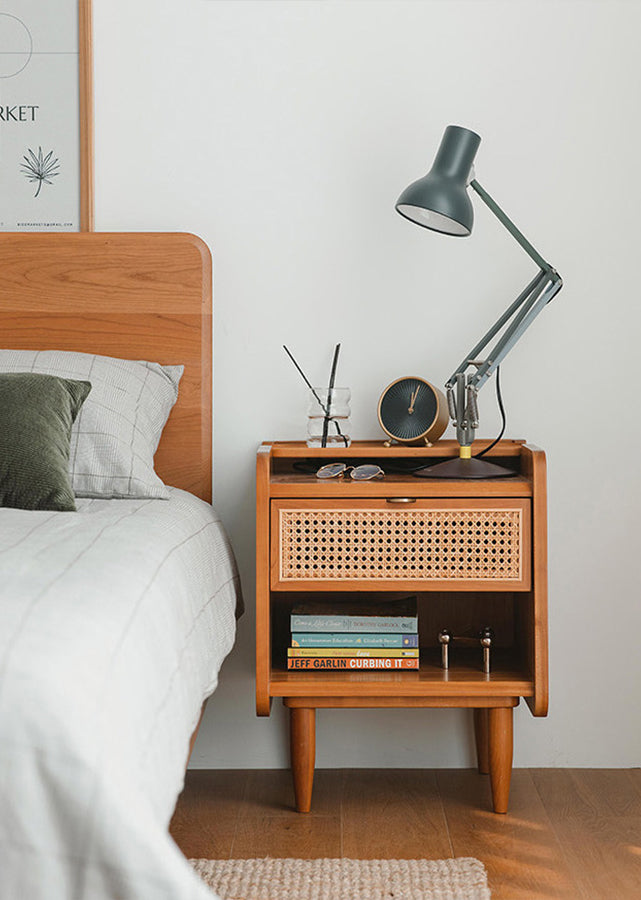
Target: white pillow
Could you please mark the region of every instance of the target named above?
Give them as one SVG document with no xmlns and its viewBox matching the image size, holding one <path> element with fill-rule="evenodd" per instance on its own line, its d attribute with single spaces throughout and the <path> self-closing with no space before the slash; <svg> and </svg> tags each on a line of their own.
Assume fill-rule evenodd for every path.
<svg viewBox="0 0 641 900">
<path fill-rule="evenodd" d="M 184 366 L 163 366 L 151 362 L 127 360 L 76 352 L 49 351 L 0 350 L 0 372 L 35 372 L 91 382 L 92 390 L 72 428 L 70 452 L 70 476 L 75 496 L 103 498 L 169 498 L 169 492 L 153 469 L 153 458 L 165 424 L 178 395 L 178 385 L 184 370 Z"/>
</svg>

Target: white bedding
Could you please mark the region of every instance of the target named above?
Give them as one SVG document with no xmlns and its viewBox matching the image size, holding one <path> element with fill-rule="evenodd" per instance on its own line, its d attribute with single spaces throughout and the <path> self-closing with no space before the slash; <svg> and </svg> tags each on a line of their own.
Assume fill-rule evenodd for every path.
<svg viewBox="0 0 641 900">
<path fill-rule="evenodd" d="M 211 507 L 186 492 L 171 489 L 171 500 L 79 500 L 77 514 L 0 509 L 0 898 L 10 900 L 201 900 L 213 896 L 195 876 L 167 833 L 167 826 L 182 784 L 189 740 L 205 698 L 216 688 L 220 666 L 234 643 L 236 606 L 241 603 L 235 564 L 225 533 Z"/>
</svg>

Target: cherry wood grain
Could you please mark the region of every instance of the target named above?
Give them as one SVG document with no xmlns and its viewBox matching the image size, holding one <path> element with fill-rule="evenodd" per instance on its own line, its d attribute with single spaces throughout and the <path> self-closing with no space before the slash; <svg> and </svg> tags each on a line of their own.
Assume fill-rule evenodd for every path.
<svg viewBox="0 0 641 900">
<path fill-rule="evenodd" d="M 330 479 L 323 481 L 312 476 L 301 475 L 297 474 L 290 478 L 281 474 L 272 475 L 270 482 L 270 493 L 273 498 L 310 498 L 335 499 L 340 498 L 363 499 L 385 498 L 390 496 L 389 482 L 374 480 L 367 482 L 338 479 Z M 468 497 L 470 492 L 469 486 L 464 482 L 448 482 L 446 488 L 434 481 L 417 478 L 406 474 L 394 475 L 395 497 L 436 498 L 444 496 L 463 498 Z M 483 498 L 531 497 L 532 492 L 531 482 L 517 477 L 504 479 L 484 483 Z"/>
<path fill-rule="evenodd" d="M 513 713 L 511 708 L 501 708 L 493 707 L 488 710 L 488 760 L 494 812 L 503 814 L 507 813 L 509 798 L 511 778 L 513 747 Z"/>
<path fill-rule="evenodd" d="M 329 696 L 325 697 L 289 696 L 283 699 L 284 705 L 289 708 L 301 708 L 374 709 L 389 708 L 428 709 L 451 708 L 488 709 L 494 707 L 516 707 L 520 699 L 510 696 L 502 697 L 494 695 L 488 697 L 466 696 L 456 697 L 455 703 L 451 696 L 427 696 L 423 695 L 414 697 L 405 695 L 384 697 L 372 696 Z"/>
<path fill-rule="evenodd" d="M 531 479 L 533 490 L 532 517 L 532 560 L 533 580 L 527 603 L 520 607 L 523 624 L 519 631 L 519 639 L 533 677 L 535 687 L 534 696 L 525 698 L 534 716 L 546 716 L 549 702 L 548 673 L 548 598 L 547 495 L 547 468 L 545 455 L 542 450 L 531 444 L 525 444 L 522 451 L 523 471 Z"/>
<path fill-rule="evenodd" d="M 211 501 L 212 330 L 211 307 L 211 257 L 207 245 L 191 234 L 54 233 L 0 234 L 0 316 L 2 347 L 14 349 L 54 349 L 78 351 L 130 359 L 144 359 L 165 364 L 183 364 L 185 368 L 178 399 L 167 423 L 155 459 L 156 471 L 165 482 Z"/>
<path fill-rule="evenodd" d="M 272 647 L 269 584 L 270 535 L 269 528 L 269 513 L 270 503 L 268 487 L 269 478 L 270 446 L 262 445 L 258 450 L 256 468 L 256 631 L 262 638 L 256 642 L 256 699 L 257 715 L 269 715 L 271 708 L 271 698 L 269 687 Z"/>
<path fill-rule="evenodd" d="M 282 441 L 264 442 L 271 444 L 274 458 L 320 458 L 323 464 L 330 458 L 357 458 L 374 457 L 385 454 L 390 456 L 416 459 L 424 457 L 428 459 L 454 457 L 459 455 L 459 446 L 456 440 L 440 440 L 430 446 L 416 446 L 394 445 L 390 448 L 385 446 L 385 438 L 378 441 L 354 441 L 349 448 L 310 448 L 302 441 Z M 520 457 L 521 447 L 525 442 L 521 439 L 507 439 L 502 441 L 499 448 L 487 455 L 494 457 Z M 474 442 L 474 450 L 479 453 L 490 444 L 490 440 L 480 439 Z"/>
<path fill-rule="evenodd" d="M 290 709 L 290 736 L 291 760 L 296 806 L 298 812 L 306 813 L 310 812 L 313 786 L 315 759 L 315 731 L 316 725 L 314 708 L 302 707 Z"/>
<path fill-rule="evenodd" d="M 534 689 L 532 683 L 511 653 L 506 651 L 495 650 L 493 670 L 488 676 L 483 673 L 479 664 L 469 652 L 460 656 L 456 666 L 446 670 L 441 669 L 438 651 L 422 649 L 419 669 L 403 671 L 302 671 L 285 669 L 283 664 L 273 664 L 270 685 L 271 696 L 292 697 L 358 697 L 372 699 L 413 697 L 434 698 L 450 698 L 450 705 L 458 705 L 459 699 L 491 697 L 510 698 L 530 695 Z"/>
</svg>

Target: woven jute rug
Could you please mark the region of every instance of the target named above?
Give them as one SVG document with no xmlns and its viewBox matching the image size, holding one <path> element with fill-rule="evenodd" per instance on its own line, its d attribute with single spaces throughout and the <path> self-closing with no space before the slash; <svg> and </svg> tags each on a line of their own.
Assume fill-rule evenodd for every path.
<svg viewBox="0 0 641 900">
<path fill-rule="evenodd" d="M 266 858 L 225 860 L 191 859 L 191 864 L 203 879 L 224 900 L 489 900 L 490 896 L 485 868 L 479 860 L 471 858 L 436 860 L 417 860 L 287 859 Z"/>
</svg>

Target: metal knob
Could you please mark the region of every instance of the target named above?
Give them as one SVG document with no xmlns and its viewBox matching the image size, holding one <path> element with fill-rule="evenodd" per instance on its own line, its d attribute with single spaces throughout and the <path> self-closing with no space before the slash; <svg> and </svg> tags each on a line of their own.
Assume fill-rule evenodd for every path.
<svg viewBox="0 0 641 900">
<path fill-rule="evenodd" d="M 441 662 L 442 668 L 447 670 L 449 667 L 449 644 L 452 638 L 451 632 L 447 629 L 442 629 L 438 635 L 438 639 L 441 645 Z"/>
<path fill-rule="evenodd" d="M 483 671 L 486 675 L 490 673 L 491 663 L 490 654 L 491 648 L 494 638 L 494 630 L 489 626 L 484 626 L 480 633 L 480 642 L 483 653 Z"/>
</svg>

